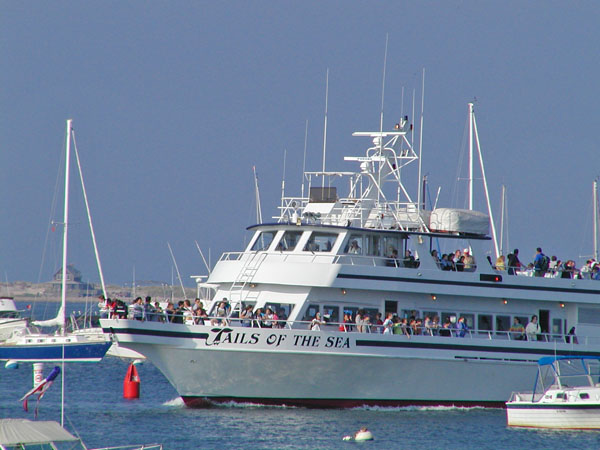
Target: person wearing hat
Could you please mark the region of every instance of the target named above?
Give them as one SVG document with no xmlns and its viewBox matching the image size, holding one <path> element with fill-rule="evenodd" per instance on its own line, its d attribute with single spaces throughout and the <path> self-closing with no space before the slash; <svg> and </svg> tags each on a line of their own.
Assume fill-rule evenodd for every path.
<svg viewBox="0 0 600 450">
<path fill-rule="evenodd" d="M 473 257 L 470 253 L 469 248 L 465 248 L 463 251 L 464 257 L 464 271 L 466 271 L 470 272 L 475 270 L 475 262 Z"/>
</svg>

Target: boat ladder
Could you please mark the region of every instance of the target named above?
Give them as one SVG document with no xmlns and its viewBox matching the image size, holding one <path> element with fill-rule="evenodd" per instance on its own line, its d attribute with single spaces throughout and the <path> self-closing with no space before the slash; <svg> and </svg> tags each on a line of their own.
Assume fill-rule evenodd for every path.
<svg viewBox="0 0 600 450">
<path fill-rule="evenodd" d="M 235 280 L 230 287 L 229 296 L 231 307 L 230 315 L 236 312 L 241 312 L 242 301 L 256 301 L 259 295 L 259 291 L 246 289 L 246 288 L 252 281 L 254 277 L 267 255 L 266 253 L 262 252 L 260 253 L 255 253 L 250 257 L 246 261 Z"/>
</svg>

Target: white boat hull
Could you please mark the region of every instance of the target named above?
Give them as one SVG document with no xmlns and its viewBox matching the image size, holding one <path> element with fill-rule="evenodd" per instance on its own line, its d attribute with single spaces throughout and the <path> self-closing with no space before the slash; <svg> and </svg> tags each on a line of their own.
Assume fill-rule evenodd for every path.
<svg viewBox="0 0 600 450">
<path fill-rule="evenodd" d="M 125 320 L 102 320 L 103 331 L 112 333 L 119 345 L 142 353 L 162 371 L 188 406 L 200 406 L 209 401 L 233 401 L 329 407 L 349 407 L 368 404 L 381 405 L 432 404 L 502 406 L 513 390 L 527 387 L 523 380 L 529 380 L 535 375 L 537 358 L 555 351 L 568 351 L 565 344 L 528 343 L 504 341 L 500 344 L 489 339 L 422 336 L 387 335 L 363 333 L 232 327 L 224 329 L 197 325 L 166 324 Z M 579 352 L 588 347 L 579 345 Z"/>
<path fill-rule="evenodd" d="M 509 426 L 522 427 L 569 429 L 600 429 L 600 403 L 583 405 L 536 405 L 532 403 L 512 404 L 507 404 L 507 422 Z"/>
</svg>

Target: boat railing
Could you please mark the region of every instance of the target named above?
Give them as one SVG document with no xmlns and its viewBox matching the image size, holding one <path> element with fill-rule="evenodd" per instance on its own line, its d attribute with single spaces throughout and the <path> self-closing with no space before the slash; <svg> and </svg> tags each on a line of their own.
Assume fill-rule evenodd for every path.
<svg viewBox="0 0 600 450">
<path fill-rule="evenodd" d="M 434 325 L 428 326 L 415 326 L 396 324 L 391 328 L 389 333 L 395 335 L 404 335 L 408 337 L 416 336 L 451 337 L 470 339 L 502 340 L 507 341 L 530 341 L 522 331 L 506 331 L 498 330 L 446 328 Z M 216 316 L 192 317 L 179 314 L 181 322 L 190 325 L 247 327 L 252 328 L 301 329 L 311 329 L 312 320 L 296 320 L 259 318 L 255 317 L 249 319 L 231 316 Z M 353 332 L 383 334 L 385 330 L 384 325 L 372 324 L 359 324 L 352 322 L 337 322 L 324 320 L 319 323 L 318 328 L 322 331 Z M 541 333 L 536 335 L 534 342 L 596 345 L 600 344 L 600 337 L 578 336 L 572 334 L 552 333 Z M 153 321 L 160 322 L 169 322 L 168 315 L 163 314 L 152 314 Z"/>
</svg>

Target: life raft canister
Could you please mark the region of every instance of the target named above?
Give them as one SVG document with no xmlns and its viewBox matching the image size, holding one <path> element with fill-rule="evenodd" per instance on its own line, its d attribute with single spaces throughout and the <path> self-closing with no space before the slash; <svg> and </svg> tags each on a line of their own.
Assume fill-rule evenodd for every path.
<svg viewBox="0 0 600 450">
<path fill-rule="evenodd" d="M 124 381 L 123 390 L 123 394 L 124 398 L 129 399 L 135 399 L 139 398 L 140 394 L 140 379 L 136 368 L 133 363 L 129 365 Z"/>
</svg>

